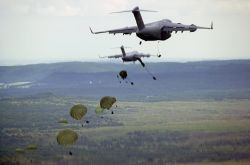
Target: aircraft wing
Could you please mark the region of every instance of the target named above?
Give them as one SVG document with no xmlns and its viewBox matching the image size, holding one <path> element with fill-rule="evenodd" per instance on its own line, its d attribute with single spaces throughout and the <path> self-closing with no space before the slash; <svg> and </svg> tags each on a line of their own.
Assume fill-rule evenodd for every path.
<svg viewBox="0 0 250 165">
<path fill-rule="evenodd" d="M 103 56 L 99 58 L 121 58 L 123 56 L 121 55 L 114 55 L 112 56 Z"/>
<path fill-rule="evenodd" d="M 131 27 L 128 27 L 117 29 L 110 30 L 102 31 L 95 32 L 90 28 L 91 33 L 94 34 L 107 33 L 114 34 L 118 33 L 129 34 L 133 33 L 137 31 L 137 27 L 135 26 Z"/>
<path fill-rule="evenodd" d="M 163 28 L 163 31 L 170 32 L 176 31 L 174 32 L 182 31 L 180 32 L 187 31 L 193 32 L 196 31 L 198 29 L 213 29 L 213 24 L 212 22 L 210 27 L 203 27 L 197 26 L 193 24 L 189 25 L 185 25 L 178 23 L 177 24 L 173 23 L 173 24 L 166 26 Z"/>
<path fill-rule="evenodd" d="M 144 54 L 140 54 L 142 55 L 136 55 L 136 57 L 143 58 L 155 57 L 159 57 L 160 59 L 161 55 L 160 54 L 156 55 Z"/>
<path fill-rule="evenodd" d="M 137 56 L 135 57 L 143 58 L 147 57 L 147 58 L 151 56 L 152 55 L 146 54 L 139 54 L 134 56 Z"/>
</svg>

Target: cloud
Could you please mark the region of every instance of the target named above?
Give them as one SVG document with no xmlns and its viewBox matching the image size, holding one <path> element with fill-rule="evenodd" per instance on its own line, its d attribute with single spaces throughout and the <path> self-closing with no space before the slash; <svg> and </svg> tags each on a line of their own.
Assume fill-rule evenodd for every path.
<svg viewBox="0 0 250 165">
<path fill-rule="evenodd" d="M 190 0 L 177 0 L 173 1 L 167 0 L 163 1 L 145 0 L 101 0 L 103 1 L 97 0 L 86 1 L 82 0 L 0 0 L 0 15 L 31 15 L 54 16 L 80 16 L 88 14 L 88 12 L 96 12 L 105 13 L 120 10 L 129 9 L 137 5 L 141 6 L 143 8 L 150 8 L 155 9 L 160 11 L 173 12 L 179 12 L 184 15 L 190 13 L 200 13 L 204 12 L 223 13 L 241 13 L 243 14 L 250 13 L 250 1 L 248 0 Z"/>
<path fill-rule="evenodd" d="M 123 9 L 128 5 L 129 1 L 127 0 L 104 0 L 103 4 L 104 8 L 104 10 L 108 11 L 110 12 L 119 10 Z"/>
<path fill-rule="evenodd" d="M 248 12 L 250 8 L 250 1 L 248 0 L 218 0 L 217 3 L 217 7 L 218 5 L 219 9 L 221 9 L 225 11 L 233 11 Z"/>
<path fill-rule="evenodd" d="M 83 1 L 77 0 L 9 0 L 1 0 L 0 3 L 1 14 L 4 15 L 32 15 L 53 16 L 71 16 L 82 15 L 84 12 L 86 4 L 84 6 Z"/>
</svg>

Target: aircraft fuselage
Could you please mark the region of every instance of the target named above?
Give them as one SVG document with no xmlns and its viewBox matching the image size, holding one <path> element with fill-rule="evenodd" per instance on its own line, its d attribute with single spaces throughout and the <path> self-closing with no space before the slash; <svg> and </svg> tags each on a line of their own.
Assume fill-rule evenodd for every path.
<svg viewBox="0 0 250 165">
<path fill-rule="evenodd" d="M 129 56 L 122 57 L 122 60 L 125 62 L 137 61 L 138 59 L 139 58 L 133 55 Z"/>
<path fill-rule="evenodd" d="M 161 40 L 163 41 L 169 39 L 171 37 L 171 33 L 161 31 L 160 30 L 158 34 L 156 34 L 150 31 L 146 32 L 138 32 L 136 33 L 137 37 L 138 37 L 143 40 L 146 41 L 152 41 Z"/>
<path fill-rule="evenodd" d="M 190 32 L 192 32 L 196 31 L 196 29 L 195 25 L 184 25 L 180 23 L 172 23 L 172 21 L 167 19 L 165 19 L 163 20 L 147 24 L 144 25 L 146 26 L 142 29 L 137 31 L 136 34 L 137 36 L 143 40 L 148 41 L 162 40 L 166 40 L 170 38 L 171 36 L 172 31 L 167 31 L 168 27 L 175 28 L 178 30 L 182 28 L 186 28 L 190 29 Z"/>
</svg>

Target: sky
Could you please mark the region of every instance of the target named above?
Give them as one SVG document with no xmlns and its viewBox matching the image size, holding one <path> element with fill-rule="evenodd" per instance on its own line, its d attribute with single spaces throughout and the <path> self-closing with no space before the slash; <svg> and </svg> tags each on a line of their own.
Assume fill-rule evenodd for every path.
<svg viewBox="0 0 250 165">
<path fill-rule="evenodd" d="M 157 42 L 144 42 L 139 46 L 140 39 L 135 34 L 129 35 L 116 35 L 104 34 L 94 35 L 90 33 L 89 26 L 96 31 L 120 28 L 128 26 L 135 26 L 136 23 L 132 13 L 114 14 L 110 14 L 110 12 L 125 10 L 130 10 L 137 6 L 143 9 L 157 10 L 159 12 L 153 13 L 141 13 L 145 24 L 163 19 L 169 19 L 176 23 L 193 24 L 200 26 L 209 26 L 212 20 L 214 24 L 214 30 L 198 30 L 193 33 L 188 32 L 173 34 L 171 38 L 165 41 L 159 42 L 159 48 L 163 58 L 155 58 L 145 59 L 146 62 L 169 61 L 183 62 L 187 61 L 241 59 L 250 59 L 250 0 L 142 0 L 35 0 L 0 0 L 0 65 L 17 65 L 71 61 L 108 61 L 110 60 L 100 59 L 99 56 L 115 55 L 121 53 L 119 49 L 110 49 L 113 47 L 118 47 L 122 45 L 132 47 L 126 51 L 136 51 L 153 54 L 157 54 Z"/>
</svg>

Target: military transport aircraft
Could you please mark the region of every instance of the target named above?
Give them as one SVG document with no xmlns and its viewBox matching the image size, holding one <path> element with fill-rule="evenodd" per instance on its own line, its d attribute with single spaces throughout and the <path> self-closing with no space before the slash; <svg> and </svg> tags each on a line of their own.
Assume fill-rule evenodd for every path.
<svg viewBox="0 0 250 165">
<path fill-rule="evenodd" d="M 139 53 L 136 51 L 135 51 L 128 53 L 125 52 L 124 46 L 122 46 L 120 47 L 122 54 L 118 55 L 108 56 L 99 57 L 102 58 L 121 58 L 123 62 L 134 62 L 139 61 L 144 68 L 145 66 L 146 65 L 142 62 L 141 58 L 154 56 L 161 57 L 161 55 L 152 55 Z"/>
<path fill-rule="evenodd" d="M 197 26 L 193 24 L 189 25 L 185 25 L 180 23 L 174 23 L 170 20 L 168 19 L 164 19 L 159 21 L 146 24 L 145 25 L 140 12 L 141 11 L 154 12 L 156 11 L 144 10 L 140 10 L 139 7 L 136 7 L 132 10 L 116 12 L 112 12 L 115 13 L 132 12 L 135 18 L 137 25 L 137 26 L 128 27 L 117 29 L 103 31 L 95 32 L 90 28 L 91 33 L 94 34 L 104 33 L 108 33 L 112 34 L 121 33 L 125 35 L 136 33 L 137 37 L 145 41 L 153 41 L 166 40 L 170 38 L 171 37 L 171 33 L 173 32 L 177 33 L 179 30 L 180 32 L 187 31 L 194 32 L 198 29 L 213 29 L 213 24 L 212 22 L 210 27 L 203 27 Z"/>
</svg>

